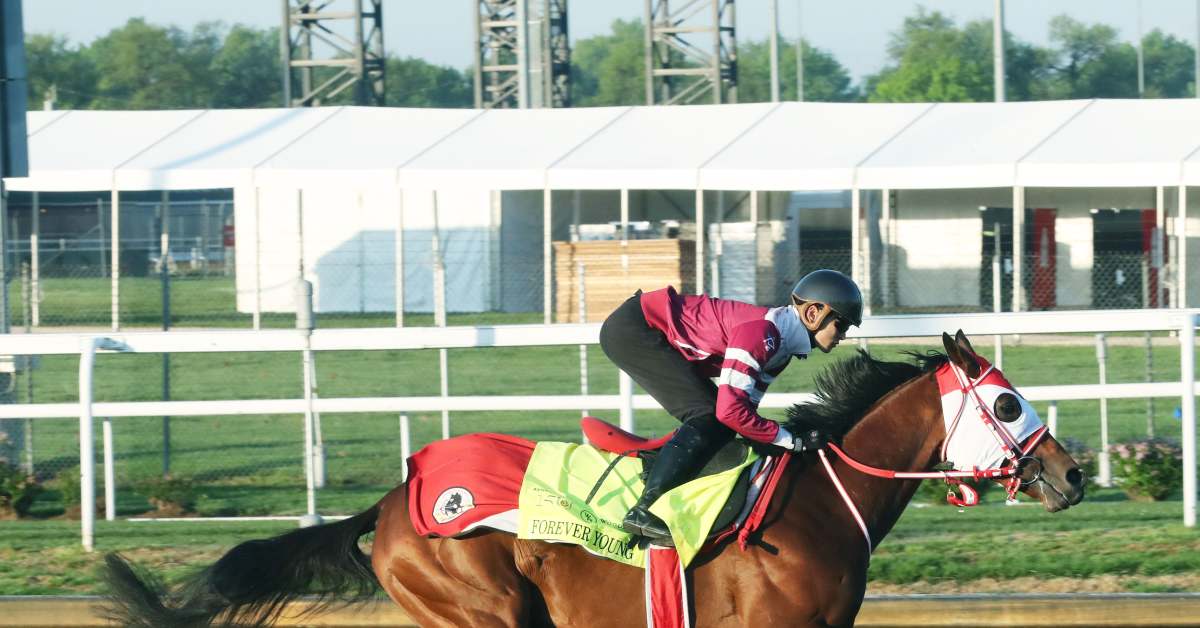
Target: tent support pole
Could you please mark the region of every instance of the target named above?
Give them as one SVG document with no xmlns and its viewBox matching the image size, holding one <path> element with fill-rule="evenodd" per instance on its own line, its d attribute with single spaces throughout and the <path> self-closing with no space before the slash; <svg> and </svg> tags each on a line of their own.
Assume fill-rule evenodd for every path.
<svg viewBox="0 0 1200 628">
<path fill-rule="evenodd" d="M 754 280 L 752 291 L 755 303 L 759 302 L 760 295 L 758 293 L 758 273 L 760 249 L 759 248 L 759 228 L 761 217 L 759 204 L 760 200 L 758 191 L 750 191 L 750 221 L 753 226 L 753 231 L 754 267 L 752 270 L 752 276 Z M 725 210 L 723 202 L 718 209 L 718 216 L 724 216 Z"/>
<path fill-rule="evenodd" d="M 1187 185 L 1180 185 L 1178 189 L 1178 203 L 1177 218 L 1178 222 L 1176 226 L 1177 242 L 1176 252 L 1177 258 L 1178 306 L 1182 308 L 1188 308 L 1187 293 L 1187 239 L 1188 235 L 1187 228 Z"/>
<path fill-rule="evenodd" d="M 543 191 L 543 286 L 544 324 L 551 324 L 552 300 L 552 246 L 551 242 L 552 230 L 552 192 L 547 186 Z"/>
<path fill-rule="evenodd" d="M 253 278 L 254 286 L 252 320 L 252 329 L 257 330 L 261 329 L 261 312 L 262 308 L 261 289 L 261 226 L 260 195 L 260 190 L 256 185 L 253 190 L 254 243 L 253 268 Z"/>
<path fill-rule="evenodd" d="M 120 247 L 119 226 L 120 218 L 119 191 L 114 187 L 111 191 L 111 250 L 111 329 L 116 332 L 119 328 L 119 311 L 120 301 L 119 292 L 120 272 L 119 263 Z"/>
<path fill-rule="evenodd" d="M 1013 261 L 1012 298 L 1011 311 L 1016 312 L 1021 311 L 1023 294 L 1022 288 L 1023 278 L 1023 240 L 1025 205 L 1025 187 L 1015 186 L 1013 190 L 1013 220 L 1012 249 Z"/>
<path fill-rule="evenodd" d="M 704 226 L 705 222 L 704 191 L 698 188 L 695 193 L 696 219 L 695 254 L 695 267 L 696 279 L 695 294 L 703 294 L 705 285 L 705 241 Z M 719 94 L 719 82 L 715 89 Z"/>
<path fill-rule="evenodd" d="M 861 272 L 861 262 L 860 258 L 861 248 L 861 240 L 860 217 L 861 210 L 860 195 L 860 190 L 854 187 L 851 192 L 851 278 L 857 283 L 861 285 L 862 281 Z"/>
<path fill-rule="evenodd" d="M 394 264 L 395 282 L 395 313 L 396 317 L 395 324 L 398 328 L 404 326 L 404 307 L 405 303 L 404 278 L 404 188 L 397 187 L 398 197 L 396 231 L 394 247 L 395 251 Z"/>
<path fill-rule="evenodd" d="M 39 193 L 35 191 L 32 196 L 31 234 L 30 238 L 31 256 L 31 278 L 30 301 L 31 323 L 34 327 L 40 326 L 40 206 Z"/>
</svg>

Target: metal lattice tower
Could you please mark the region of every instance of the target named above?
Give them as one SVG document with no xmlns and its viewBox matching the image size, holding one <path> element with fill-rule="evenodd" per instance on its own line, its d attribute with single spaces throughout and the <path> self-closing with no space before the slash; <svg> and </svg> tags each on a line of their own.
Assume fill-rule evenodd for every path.
<svg viewBox="0 0 1200 628">
<path fill-rule="evenodd" d="M 317 106 L 352 88 L 355 104 L 381 106 L 385 104 L 382 0 L 283 0 L 284 27 L 281 31 L 281 52 L 283 63 L 283 92 L 285 106 Z"/>
<path fill-rule="evenodd" d="M 478 0 L 475 21 L 475 69 L 474 74 L 476 108 L 557 107 L 570 107 L 570 52 L 567 34 L 567 0 Z"/>
<path fill-rule="evenodd" d="M 714 103 L 737 103 L 736 21 L 734 0 L 676 0 L 673 5 L 667 0 L 645 0 L 645 71 L 647 104 L 689 104 L 708 100 Z"/>
</svg>

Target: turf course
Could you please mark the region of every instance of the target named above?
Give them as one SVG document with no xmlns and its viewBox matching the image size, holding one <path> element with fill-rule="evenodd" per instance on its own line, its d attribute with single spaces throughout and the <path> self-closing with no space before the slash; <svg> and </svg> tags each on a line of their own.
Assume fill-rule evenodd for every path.
<svg viewBox="0 0 1200 628">
<path fill-rule="evenodd" d="M 873 592 L 970 590 L 1007 586 L 1030 591 L 1045 590 L 1047 579 L 1059 579 L 1062 590 L 1200 590 L 1200 534 L 1180 526 L 1180 500 L 1154 504 L 1126 501 L 1116 490 L 1093 492 L 1082 507 L 1052 517 L 1036 506 L 1002 507 L 993 503 L 961 513 L 947 507 L 912 508 L 872 559 Z M 176 418 L 171 421 L 171 473 L 194 481 L 198 515 L 298 514 L 305 508 L 301 416 L 269 416 Z M 35 469 L 52 487 L 35 504 L 36 521 L 0 522 L 0 594 L 97 592 L 90 570 L 97 559 L 78 550 L 78 523 L 60 519 L 65 504 L 52 479 L 77 464 L 77 421 L 66 419 L 34 422 Z M 396 415 L 322 415 L 328 481 L 317 497 L 321 513 L 351 513 L 369 505 L 400 479 L 400 445 Z M 573 394 L 579 392 L 579 353 L 575 346 L 452 350 L 450 354 L 450 394 Z M 299 354 L 254 354 L 178 354 L 170 357 L 173 399 L 299 398 L 301 371 Z M 238 540 L 278 532 L 291 524 L 117 522 L 99 524 L 99 548 L 118 549 L 179 574 L 185 564 L 211 559 Z M 319 393 L 324 397 L 379 395 L 436 395 L 439 389 L 437 351 L 378 351 L 317 354 Z M 162 419 L 115 420 L 119 513 L 123 518 L 147 512 L 151 505 L 136 490 L 139 481 L 162 473 Z M 1077 345 L 1005 345 L 1005 372 L 1016 385 L 1095 383 L 1099 373 L 1088 335 Z M 96 397 L 103 401 L 161 399 L 162 357 L 155 355 L 101 355 L 97 362 Z M 569 412 L 465 412 L 452 414 L 452 434 L 492 430 L 536 439 L 577 440 L 577 419 Z M 222 278 L 172 284 L 178 325 L 249 327 L 249 316 L 232 314 L 233 282 Z M 80 312 L 107 312 L 107 280 L 63 280 L 59 306 L 43 301 L 43 321 L 76 325 Z M 46 355 L 32 375 L 34 403 L 77 401 L 77 358 Z M 1059 403 L 1059 435 L 1099 445 L 1098 401 Z M 129 324 L 157 324 L 157 281 L 132 280 L 121 285 Z M 1109 402 L 1112 442 L 1145 436 L 1147 402 L 1143 399 Z M 1147 379 L 1144 347 L 1113 345 L 1109 349 L 1109 382 L 1139 382 Z M 814 374 L 831 361 L 851 354 L 849 345 L 830 355 L 794 363 L 772 387 L 773 391 L 810 391 Z M 596 346 L 589 350 L 589 392 L 616 393 L 616 371 Z M 1179 399 L 1156 399 L 1154 425 L 1159 436 L 1179 439 L 1181 423 L 1172 415 Z M 1154 381 L 1178 379 L 1178 348 L 1168 344 L 1153 348 Z M 451 325 L 539 322 L 540 314 L 450 315 Z M 411 415 L 414 448 L 441 437 L 439 413 Z M 319 326 L 391 326 L 391 314 L 319 317 Z M 675 424 L 663 412 L 637 412 L 639 432 L 661 435 Z M 901 360 L 903 351 L 937 349 L 937 341 L 919 345 L 871 344 L 875 357 Z M 291 327 L 288 314 L 266 316 L 267 326 Z M 16 379 L 17 399 L 26 401 L 29 374 Z M 990 358 L 991 338 L 974 338 L 977 348 Z M 431 316 L 409 315 L 408 325 L 430 325 Z M 595 412 L 614 421 L 616 412 Z"/>
<path fill-rule="evenodd" d="M 1009 508 L 995 502 L 963 511 L 946 506 L 909 509 L 872 557 L 869 593 L 940 592 L 1189 591 L 1200 589 L 1200 534 L 1179 524 L 1180 501 L 1158 503 L 1129 502 L 1112 490 L 1100 490 L 1079 506 L 1053 516 L 1034 503 Z M 95 594 L 104 592 L 95 575 L 102 551 L 118 551 L 161 572 L 170 582 L 196 566 L 209 563 L 240 540 L 276 534 L 291 528 L 291 523 L 206 523 L 98 522 L 98 553 L 87 554 L 78 547 L 78 522 L 47 521 L 38 523 L 0 521 L 0 593 L 9 595 L 62 594 Z"/>
</svg>

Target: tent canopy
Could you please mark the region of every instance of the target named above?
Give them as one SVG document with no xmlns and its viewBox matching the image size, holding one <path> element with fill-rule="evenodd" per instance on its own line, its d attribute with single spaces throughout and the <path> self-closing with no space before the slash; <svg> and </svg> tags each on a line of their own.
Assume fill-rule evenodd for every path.
<svg viewBox="0 0 1200 628">
<path fill-rule="evenodd" d="M 1015 185 L 1016 163 L 1039 143 L 1088 105 L 1090 101 L 1052 101 L 1031 103 L 948 103 L 934 106 L 865 160 L 858 169 L 858 187 L 869 189 L 920 189 L 1009 187 Z"/>
<path fill-rule="evenodd" d="M 400 173 L 401 184 L 406 187 L 446 188 L 467 185 L 497 190 L 542 189 L 546 183 L 546 170 L 556 161 L 630 111 L 628 107 L 606 108 L 546 109 L 504 109 L 491 111 L 475 119 L 405 164 Z"/>
<path fill-rule="evenodd" d="M 802 103 L 512 110 L 366 108 L 146 111 L 66 111 L 29 113 L 30 176 L 5 180 L 11 190 L 70 191 L 226 188 L 253 185 L 292 187 L 371 187 L 513 189 L 722 189 L 733 190 L 930 189 L 982 187 L 1124 187 L 1200 185 L 1200 101 L 1181 99 L 1062 101 L 1015 103 L 866 104 Z"/>
</svg>

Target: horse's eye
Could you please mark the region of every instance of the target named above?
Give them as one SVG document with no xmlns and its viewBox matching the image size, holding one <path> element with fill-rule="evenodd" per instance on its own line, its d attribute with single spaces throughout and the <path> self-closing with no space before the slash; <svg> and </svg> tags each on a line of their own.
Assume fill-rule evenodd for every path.
<svg viewBox="0 0 1200 628">
<path fill-rule="evenodd" d="M 994 406 L 995 417 L 1004 422 L 1010 422 L 1019 418 L 1023 412 L 1020 402 L 1014 394 L 1010 393 L 1002 393 L 996 400 Z"/>
</svg>

